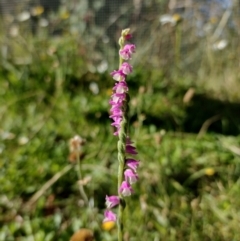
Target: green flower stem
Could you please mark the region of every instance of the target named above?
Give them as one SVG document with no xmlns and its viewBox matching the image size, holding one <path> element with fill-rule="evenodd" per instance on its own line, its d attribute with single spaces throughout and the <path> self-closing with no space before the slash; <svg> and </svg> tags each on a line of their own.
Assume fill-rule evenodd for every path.
<svg viewBox="0 0 240 241">
<path fill-rule="evenodd" d="M 124 168 L 125 164 L 126 143 L 128 124 L 128 109 L 129 97 L 127 93 L 127 96 L 124 107 L 124 115 L 121 123 L 121 127 L 119 132 L 118 151 L 118 159 L 119 163 L 118 174 L 118 191 L 123 181 Z M 125 203 L 122 195 L 120 193 L 119 195 L 121 200 L 119 205 L 118 208 L 118 241 L 123 241 L 123 210 L 124 212 Z"/>
<path fill-rule="evenodd" d="M 126 134 L 126 130 L 127 122 L 125 117 L 124 115 L 121 123 L 121 127 L 119 132 L 118 151 L 118 160 L 119 164 L 118 171 L 118 192 L 119 190 L 123 180 L 123 176 L 125 160 L 125 152 Z M 118 241 L 123 241 L 123 227 L 124 229 L 123 220 L 123 213 L 124 209 L 123 202 L 122 203 L 123 198 L 121 194 L 119 194 L 120 200 L 121 200 L 119 205 L 118 208 L 118 223 L 117 221 L 118 227 Z M 119 40 L 120 50 L 122 49 L 124 44 L 124 40 L 121 36 Z M 119 58 L 119 68 L 120 68 L 123 62 L 123 60 L 120 55 Z"/>
<path fill-rule="evenodd" d="M 118 150 L 118 160 L 119 164 L 118 171 L 118 191 L 123 181 L 124 170 L 125 162 L 126 141 L 127 136 L 128 122 L 128 110 L 129 96 L 127 93 L 126 100 L 123 107 L 123 118 L 121 122 L 121 125 L 119 133 Z M 123 226 L 124 228 L 123 221 L 123 212 L 125 207 L 125 203 L 122 195 L 120 193 L 119 195 L 120 199 L 120 203 L 118 207 L 118 241 L 123 241 Z M 122 31 L 122 35 L 119 40 L 120 50 L 122 50 L 124 46 L 125 39 L 125 35 L 131 30 L 127 29 Z M 124 61 L 119 55 L 119 69 Z"/>
<path fill-rule="evenodd" d="M 124 38 L 122 37 L 121 36 L 119 40 L 120 50 L 124 49 L 123 48 L 124 44 Z M 121 57 L 119 54 L 119 70 L 121 66 L 124 61 Z"/>
<path fill-rule="evenodd" d="M 79 153 L 77 156 L 77 162 L 76 169 L 78 177 L 78 180 L 81 181 L 82 181 L 81 165 L 80 160 Z M 89 201 L 88 203 L 88 198 L 84 190 L 84 188 L 82 184 L 80 182 L 79 187 L 80 194 L 84 201 L 85 205 L 88 205 Z"/>
<path fill-rule="evenodd" d="M 181 25 L 179 24 L 177 24 L 175 32 L 175 65 L 178 70 L 180 66 L 181 53 L 180 49 L 181 51 Z"/>
<path fill-rule="evenodd" d="M 125 160 L 125 151 L 126 135 L 126 131 L 127 123 L 126 118 L 123 118 L 123 119 L 121 123 L 121 128 L 119 133 L 118 150 L 118 159 L 119 163 L 118 174 L 118 190 L 119 190 L 123 180 L 123 176 Z M 123 199 L 122 195 L 120 194 L 119 194 L 121 201 L 118 207 L 118 241 L 122 241 L 123 239 L 123 214 L 124 208 L 122 199 Z"/>
</svg>

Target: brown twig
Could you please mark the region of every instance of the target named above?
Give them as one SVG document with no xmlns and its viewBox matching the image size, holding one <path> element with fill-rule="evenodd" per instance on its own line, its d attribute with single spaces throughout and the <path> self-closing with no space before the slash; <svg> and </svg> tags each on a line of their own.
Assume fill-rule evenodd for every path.
<svg viewBox="0 0 240 241">
<path fill-rule="evenodd" d="M 73 165 L 66 165 L 62 170 L 57 173 L 41 187 L 30 199 L 25 205 L 26 208 L 28 208 L 32 206 L 47 190 L 48 189 L 56 182 L 57 182 L 59 178 L 60 178 L 73 168 Z"/>
<path fill-rule="evenodd" d="M 197 138 L 201 138 L 207 131 L 210 125 L 215 122 L 219 120 L 221 117 L 220 115 L 216 115 L 206 120 L 203 124 L 198 134 Z"/>
</svg>

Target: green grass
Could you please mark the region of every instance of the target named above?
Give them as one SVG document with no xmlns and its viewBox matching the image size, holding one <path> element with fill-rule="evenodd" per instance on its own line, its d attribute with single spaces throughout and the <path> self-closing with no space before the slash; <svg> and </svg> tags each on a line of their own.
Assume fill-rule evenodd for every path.
<svg viewBox="0 0 240 241">
<path fill-rule="evenodd" d="M 88 227 L 94 230 L 97 240 L 117 240 L 116 228 L 109 232 L 100 229 L 104 211 L 105 194 L 116 194 L 117 178 L 117 156 L 116 139 L 113 135 L 108 116 L 112 81 L 107 73 L 93 73 L 88 70 L 89 58 L 78 51 L 81 46 L 73 37 L 58 39 L 33 39 L 29 40 L 28 53 L 31 63 L 20 65 L 15 62 L 16 56 L 1 60 L 0 75 L 0 117 L 1 121 L 0 134 L 0 241 L 23 240 L 45 241 L 56 240 L 65 241 L 80 227 Z M 240 194 L 239 187 L 240 165 L 240 127 L 237 112 L 239 108 L 239 97 L 229 90 L 224 94 L 219 96 L 219 85 L 213 91 L 206 82 L 201 82 L 202 77 L 208 77 L 208 72 L 203 76 L 199 74 L 199 83 L 186 71 L 174 72 L 170 75 L 162 70 L 152 69 L 147 66 L 145 70 L 136 66 L 135 71 L 129 79 L 131 102 L 131 135 L 137 146 L 141 163 L 139 174 L 140 180 L 135 186 L 135 194 L 127 199 L 125 235 L 127 240 L 163 240 L 172 241 L 199 240 L 219 241 L 240 240 L 239 229 L 239 216 Z M 68 160 L 68 140 L 78 134 L 86 139 L 84 150 L 85 155 L 82 161 L 83 175 L 91 178 L 85 188 L 91 203 L 91 208 L 83 208 L 77 185 L 77 176 L 74 167 L 67 172 L 55 183 L 30 207 L 25 206 L 33 195 L 57 173 L 62 171 L 66 166 L 71 165 Z M 218 113 L 221 118 L 214 122 L 199 136 L 199 132 L 205 121 Z M 190 86 L 195 88 L 195 96 L 187 103 L 182 102 L 183 97 Z M 89 89 L 89 85 L 92 81 L 98 84 L 100 92 L 95 96 Z M 218 74 L 211 72 L 213 81 L 217 81 Z M 229 78 L 237 73 L 234 68 Z M 226 73 L 233 67 L 228 65 Z M 207 70 L 201 65 L 202 71 Z M 19 55 L 17 49 L 14 54 Z M 171 72 L 170 66 L 167 72 Z"/>
</svg>

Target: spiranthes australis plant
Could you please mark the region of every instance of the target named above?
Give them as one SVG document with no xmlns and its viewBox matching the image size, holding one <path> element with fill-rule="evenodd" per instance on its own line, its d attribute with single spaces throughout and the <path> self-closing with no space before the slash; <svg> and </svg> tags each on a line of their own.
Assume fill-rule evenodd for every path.
<svg viewBox="0 0 240 241">
<path fill-rule="evenodd" d="M 137 169 L 140 162 L 133 157 L 137 154 L 136 148 L 134 147 L 129 135 L 129 120 L 128 116 L 129 108 L 129 100 L 130 100 L 128 92 L 127 77 L 133 70 L 132 66 L 128 62 L 135 51 L 135 45 L 130 43 L 125 43 L 131 38 L 130 29 L 126 29 L 122 31 L 119 41 L 120 48 L 119 53 L 119 69 L 112 72 L 111 75 L 116 82 L 113 88 L 113 93 L 110 100 L 111 109 L 110 110 L 110 117 L 113 121 L 111 125 L 115 127 L 114 135 L 118 136 L 118 141 L 117 145 L 118 149 L 118 161 L 119 165 L 118 170 L 118 195 L 106 196 L 106 203 L 107 209 L 104 214 L 105 217 L 102 223 L 113 222 L 117 221 L 118 227 L 118 241 L 123 241 L 123 213 L 125 206 L 125 198 L 133 193 L 133 189 L 132 186 L 138 179 Z M 118 206 L 118 214 L 114 213 L 111 209 Z"/>
</svg>

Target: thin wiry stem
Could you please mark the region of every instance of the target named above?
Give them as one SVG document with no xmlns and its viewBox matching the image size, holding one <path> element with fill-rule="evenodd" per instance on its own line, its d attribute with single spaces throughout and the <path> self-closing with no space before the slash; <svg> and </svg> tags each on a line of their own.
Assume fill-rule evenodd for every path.
<svg viewBox="0 0 240 241">
<path fill-rule="evenodd" d="M 125 163 L 125 159 L 126 143 L 128 123 L 127 119 L 128 111 L 128 97 L 125 101 L 123 108 L 123 118 L 121 122 L 121 125 L 119 133 L 118 150 L 118 160 L 119 164 L 118 171 L 118 191 L 123 181 L 123 176 Z M 118 207 L 118 241 L 123 241 L 123 230 L 124 226 L 123 224 L 123 220 L 124 202 L 123 197 L 120 193 L 119 195 L 120 199 L 120 203 Z M 124 40 L 123 35 L 119 40 L 120 50 L 123 48 L 124 44 Z M 120 55 L 119 60 L 119 68 L 120 68 L 123 62 L 123 60 Z"/>
<path fill-rule="evenodd" d="M 127 134 L 126 136 L 127 130 L 127 116 L 126 109 L 125 111 L 122 122 L 121 121 L 121 126 L 119 134 L 118 149 L 118 159 L 119 163 L 118 174 L 118 191 L 123 181 L 123 175 L 125 163 L 125 156 L 126 142 Z M 123 217 L 124 205 L 123 198 L 121 194 L 119 194 L 120 196 L 121 201 L 118 208 L 118 241 L 122 241 L 123 239 Z M 128 105 L 127 101 L 126 103 L 126 107 Z"/>
<path fill-rule="evenodd" d="M 88 205 L 89 201 L 88 203 L 88 198 L 84 190 L 83 184 L 81 183 L 82 179 L 81 166 L 80 157 L 81 156 L 77 155 L 77 162 L 76 169 L 78 177 L 80 183 L 79 184 L 79 190 L 80 194 L 82 197 L 84 201 L 85 205 Z"/>
</svg>

